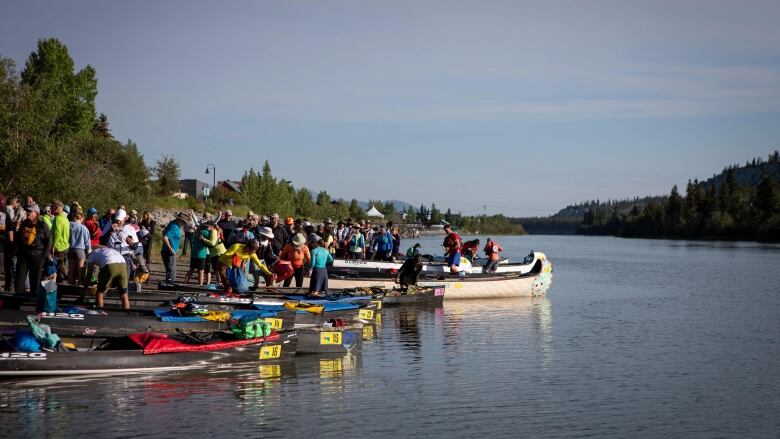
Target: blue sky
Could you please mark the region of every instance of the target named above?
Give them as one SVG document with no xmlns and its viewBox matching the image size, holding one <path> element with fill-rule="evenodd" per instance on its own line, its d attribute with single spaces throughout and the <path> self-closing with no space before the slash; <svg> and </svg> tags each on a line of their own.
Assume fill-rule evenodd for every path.
<svg viewBox="0 0 780 439">
<path fill-rule="evenodd" d="M 115 137 L 134 139 L 149 162 L 170 153 L 181 162 L 184 176 L 211 181 L 203 172 L 210 161 L 216 165 L 218 178 L 238 178 L 250 165 L 258 169 L 267 158 L 275 174 L 315 190 L 324 189 L 336 197 L 398 199 L 418 204 L 431 202 L 466 213 L 501 212 L 511 215 L 546 215 L 574 201 L 667 193 L 673 184 L 684 184 L 688 178 L 707 178 L 728 164 L 764 156 L 780 146 L 780 4 L 776 1 L 566 1 L 531 2 L 515 1 L 262 1 L 222 2 L 178 1 L 91 2 L 75 1 L 5 1 L 0 4 L 0 55 L 15 59 L 20 70 L 39 38 L 57 37 L 67 45 L 78 67 L 91 63 L 99 78 L 98 110 L 107 114 Z"/>
</svg>

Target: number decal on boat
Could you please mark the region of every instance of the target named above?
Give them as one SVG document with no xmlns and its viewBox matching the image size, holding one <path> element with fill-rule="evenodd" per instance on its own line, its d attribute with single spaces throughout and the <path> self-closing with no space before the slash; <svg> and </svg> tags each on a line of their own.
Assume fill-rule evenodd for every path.
<svg viewBox="0 0 780 439">
<path fill-rule="evenodd" d="M 266 359 L 272 359 L 279 358 L 281 354 L 281 345 L 272 345 L 270 346 L 265 346 L 261 347 L 259 355 L 259 359 L 263 360 Z"/>
<path fill-rule="evenodd" d="M 360 310 L 359 311 L 359 318 L 362 319 L 369 320 L 373 320 L 374 318 L 374 310 L 362 309 Z"/>
<path fill-rule="evenodd" d="M 219 301 L 219 302 L 226 303 L 248 304 L 252 302 L 252 299 L 243 298 L 221 297 L 220 296 Z"/>
<path fill-rule="evenodd" d="M 38 315 L 42 318 L 57 319 L 83 320 L 85 315 L 81 314 L 57 313 L 46 312 L 42 312 Z"/>
<path fill-rule="evenodd" d="M 434 289 L 434 295 L 437 296 L 443 296 L 445 293 L 445 288 L 441 287 L 439 287 Z"/>
<path fill-rule="evenodd" d="M 0 354 L 0 360 L 46 360 L 47 354 L 42 352 L 34 352 L 30 353 L 22 352 L 4 352 Z"/>
<path fill-rule="evenodd" d="M 320 345 L 342 345 L 342 332 L 320 332 Z"/>
<path fill-rule="evenodd" d="M 374 338 L 374 330 L 372 326 L 364 326 L 363 329 L 363 339 L 366 340 L 370 340 Z"/>
<path fill-rule="evenodd" d="M 271 325 L 271 329 L 278 330 L 282 329 L 283 324 L 283 320 L 282 319 L 274 318 L 264 318 L 265 322 Z"/>
<path fill-rule="evenodd" d="M 381 310 L 383 305 L 383 303 L 381 300 L 377 300 L 375 301 L 371 301 L 372 304 L 375 304 L 377 310 Z"/>
</svg>

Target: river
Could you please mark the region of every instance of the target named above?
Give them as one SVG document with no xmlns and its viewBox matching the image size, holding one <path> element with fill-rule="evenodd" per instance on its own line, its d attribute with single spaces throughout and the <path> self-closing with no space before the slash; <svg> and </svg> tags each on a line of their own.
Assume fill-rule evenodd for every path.
<svg viewBox="0 0 780 439">
<path fill-rule="evenodd" d="M 13 381 L 0 381 L 0 425 L 4 437 L 310 437 L 618 437 L 779 437 L 780 428 L 780 246 L 765 244 L 622 239 L 607 237 L 553 236 L 499 237 L 507 256 L 518 261 L 532 249 L 545 252 L 554 264 L 553 285 L 545 298 L 498 301 L 445 301 L 443 308 L 384 309 L 373 340 L 366 343 L 362 354 L 339 358 L 300 357 L 291 365 L 118 377 Z M 424 252 L 439 252 L 440 238 L 421 238 Z"/>
</svg>

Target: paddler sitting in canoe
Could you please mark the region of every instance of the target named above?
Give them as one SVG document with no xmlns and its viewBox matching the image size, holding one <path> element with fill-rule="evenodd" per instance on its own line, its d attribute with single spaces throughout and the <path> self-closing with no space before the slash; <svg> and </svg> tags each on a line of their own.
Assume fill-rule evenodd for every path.
<svg viewBox="0 0 780 439">
<path fill-rule="evenodd" d="M 100 246 L 91 252 L 87 258 L 87 273 L 91 279 L 97 278 L 96 301 L 97 308 L 102 308 L 104 305 L 104 297 L 109 287 L 116 287 L 120 295 L 123 309 L 129 309 L 128 289 L 128 273 L 125 259 L 120 252 L 112 248 Z M 83 298 L 89 288 L 85 286 Z"/>
<path fill-rule="evenodd" d="M 243 268 L 247 260 L 251 260 L 262 273 L 275 281 L 275 274 L 268 270 L 264 262 L 257 257 L 256 252 L 259 247 L 259 240 L 253 239 L 245 244 L 233 244 L 225 253 L 220 256 L 219 261 L 218 276 L 224 287 L 226 294 L 232 294 L 233 290 L 232 286 L 229 282 L 227 276 L 227 267 Z"/>
</svg>

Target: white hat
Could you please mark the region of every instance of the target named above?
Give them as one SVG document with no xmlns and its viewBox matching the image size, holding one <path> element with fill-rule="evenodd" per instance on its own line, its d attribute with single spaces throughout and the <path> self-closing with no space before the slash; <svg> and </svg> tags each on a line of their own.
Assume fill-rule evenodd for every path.
<svg viewBox="0 0 780 439">
<path fill-rule="evenodd" d="M 274 236 L 272 230 L 268 227 L 260 227 L 258 231 L 260 235 L 264 236 L 270 239 L 274 239 Z"/>
<path fill-rule="evenodd" d="M 124 209 L 121 209 L 117 210 L 114 216 L 114 220 L 119 221 L 123 221 L 126 219 L 127 215 L 126 211 Z"/>
</svg>

